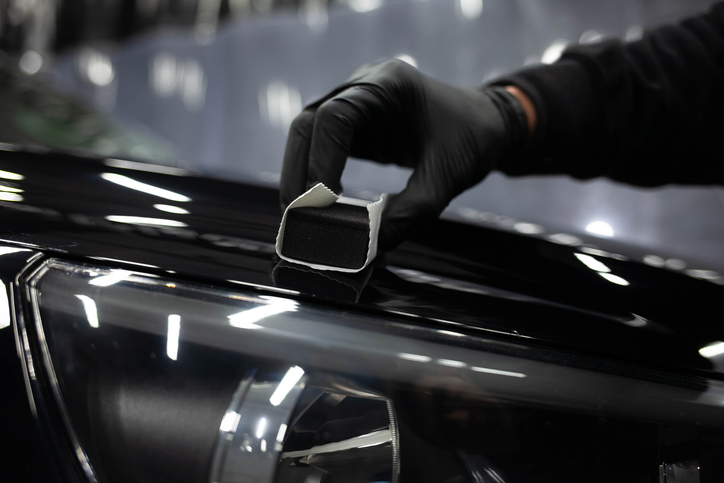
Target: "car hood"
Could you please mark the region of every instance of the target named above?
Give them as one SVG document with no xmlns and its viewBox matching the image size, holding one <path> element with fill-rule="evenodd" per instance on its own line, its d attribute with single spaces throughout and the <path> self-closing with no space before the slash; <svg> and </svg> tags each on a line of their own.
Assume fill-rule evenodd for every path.
<svg viewBox="0 0 724 483">
<path fill-rule="evenodd" d="M 0 240 L 44 250 L 48 255 L 199 281 L 207 284 L 287 294 L 310 302 L 336 306 L 340 312 L 361 311 L 459 334 L 475 334 L 499 340 L 521 342 L 520 347 L 545 346 L 619 362 L 722 378 L 724 373 L 698 351 L 713 341 L 724 340 L 718 310 L 724 287 L 677 272 L 649 266 L 626 258 L 628 247 L 620 246 L 616 253 L 553 243 L 542 238 L 441 220 L 418 231 L 395 250 L 381 256 L 366 270 L 354 276 L 312 270 L 278 260 L 274 244 L 281 216 L 276 190 L 198 176 L 180 169 L 114 159 L 96 159 L 43 152 L 28 152 L 6 144 L 0 154 Z"/>
</svg>

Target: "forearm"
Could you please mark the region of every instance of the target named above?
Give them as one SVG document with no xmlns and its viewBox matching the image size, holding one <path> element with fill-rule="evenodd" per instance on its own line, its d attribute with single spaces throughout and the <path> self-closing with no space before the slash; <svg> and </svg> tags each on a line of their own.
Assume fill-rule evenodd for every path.
<svg viewBox="0 0 724 483">
<path fill-rule="evenodd" d="M 721 88 L 724 83 L 724 5 L 717 5 L 710 13 L 685 21 L 678 27 L 669 26 L 655 30 L 636 43 L 628 44 L 612 41 L 569 49 L 555 65 L 530 68 L 508 76 L 497 83 L 519 89 L 523 96 L 511 91 L 525 106 L 526 96 L 531 105 L 525 112 L 532 111 L 530 144 L 523 154 L 500 165 L 498 169 L 510 175 L 561 173 L 584 179 L 602 175 L 631 184 L 654 185 L 669 183 L 724 183 L 724 163 L 718 162 L 723 145 L 720 139 L 724 124 L 718 113 L 724 108 L 724 95 Z"/>
</svg>

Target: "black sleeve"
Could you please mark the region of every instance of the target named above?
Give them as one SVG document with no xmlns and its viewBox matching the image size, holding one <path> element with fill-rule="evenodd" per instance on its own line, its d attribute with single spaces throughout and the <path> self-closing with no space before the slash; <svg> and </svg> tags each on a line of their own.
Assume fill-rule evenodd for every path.
<svg viewBox="0 0 724 483">
<path fill-rule="evenodd" d="M 618 181 L 645 186 L 655 186 L 669 183 L 686 184 L 724 184 L 724 4 L 717 4 L 709 13 L 686 20 L 677 26 L 666 26 L 647 33 L 641 40 L 625 44 L 617 40 L 567 49 L 556 64 L 525 69 L 500 79 L 495 84 L 515 84 L 529 95 L 535 106 L 539 121 L 532 143 L 519 158 L 507 161 L 497 169 L 509 175 L 544 174 L 566 174 L 582 179 L 605 176 Z"/>
</svg>

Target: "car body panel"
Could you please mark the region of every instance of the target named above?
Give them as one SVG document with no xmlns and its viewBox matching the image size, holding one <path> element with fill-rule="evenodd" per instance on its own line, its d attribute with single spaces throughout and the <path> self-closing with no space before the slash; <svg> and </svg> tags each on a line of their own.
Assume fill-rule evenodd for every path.
<svg viewBox="0 0 724 483">
<path fill-rule="evenodd" d="M 350 310 L 395 317 L 409 322 L 565 350 L 613 360 L 632 362 L 650 367 L 719 378 L 724 375 L 697 350 L 722 336 L 714 318 L 724 288 L 716 284 L 628 260 L 624 255 L 557 244 L 541 238 L 442 220 L 423 228 L 395 250 L 380 257 L 370 269 L 352 278 L 280 264 L 273 248 L 280 218 L 277 190 L 196 176 L 184 170 L 125 161 L 16 150 L 0 152 L 0 168 L 7 196 L 0 203 L 3 222 L 0 228 L 0 240 L 66 258 L 175 276 L 217 285 L 281 293 Z M 601 274 L 612 274 L 627 284 L 613 283 Z"/>
</svg>

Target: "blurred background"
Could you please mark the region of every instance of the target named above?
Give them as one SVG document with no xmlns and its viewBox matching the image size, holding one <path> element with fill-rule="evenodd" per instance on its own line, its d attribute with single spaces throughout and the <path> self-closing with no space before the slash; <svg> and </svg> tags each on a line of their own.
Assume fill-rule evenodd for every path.
<svg viewBox="0 0 724 483">
<path fill-rule="evenodd" d="M 597 42 L 610 35 L 634 42 L 647 29 L 707 10 L 713 0 L 81 0 L 0 0 L 0 142 L 50 148 L 81 154 L 146 161 L 190 169 L 207 175 L 271 186 L 278 184 L 288 127 L 300 109 L 345 80 L 361 64 L 397 57 L 446 82 L 473 87 L 525 65 L 554 62 L 567 44 Z M 609 250 L 629 246 L 639 261 L 724 284 L 724 190 L 715 187 L 638 189 L 602 180 L 579 182 L 561 176 L 509 179 L 494 173 L 482 184 L 454 200 L 444 216 L 547 238 L 558 243 L 586 246 L 590 250 Z M 352 160 L 343 178 L 346 195 L 374 200 L 380 193 L 400 191 L 409 174 L 406 170 Z"/>
</svg>

